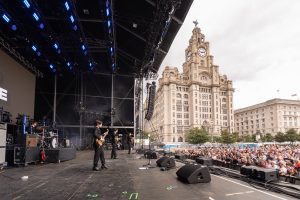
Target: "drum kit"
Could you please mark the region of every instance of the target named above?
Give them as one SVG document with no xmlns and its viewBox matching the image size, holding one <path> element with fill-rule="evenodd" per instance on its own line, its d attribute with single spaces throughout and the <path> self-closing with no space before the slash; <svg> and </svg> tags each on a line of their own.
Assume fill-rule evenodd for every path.
<svg viewBox="0 0 300 200">
<path fill-rule="evenodd" d="M 41 148 L 45 148 L 49 149 L 50 148 L 58 148 L 58 135 L 57 131 L 53 130 L 52 131 L 48 131 L 49 126 L 38 126 L 36 129 L 38 133 L 38 143 Z"/>
</svg>

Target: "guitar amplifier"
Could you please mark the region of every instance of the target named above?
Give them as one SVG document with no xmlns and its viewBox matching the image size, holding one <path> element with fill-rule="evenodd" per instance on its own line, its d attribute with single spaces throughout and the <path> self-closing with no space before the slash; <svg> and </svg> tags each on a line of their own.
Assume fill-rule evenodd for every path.
<svg viewBox="0 0 300 200">
<path fill-rule="evenodd" d="M 37 135 L 32 135 L 28 134 L 26 137 L 26 147 L 37 147 L 37 142 L 38 140 Z"/>
</svg>

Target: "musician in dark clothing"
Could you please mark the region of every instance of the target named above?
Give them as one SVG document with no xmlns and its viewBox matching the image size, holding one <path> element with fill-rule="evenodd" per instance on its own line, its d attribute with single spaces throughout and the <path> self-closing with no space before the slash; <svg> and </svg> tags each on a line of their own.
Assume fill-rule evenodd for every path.
<svg viewBox="0 0 300 200">
<path fill-rule="evenodd" d="M 96 140 L 100 140 L 100 141 L 104 140 L 105 137 L 107 132 L 104 134 L 102 134 L 100 129 L 102 126 L 102 121 L 98 120 L 96 120 L 95 123 L 95 128 L 93 136 L 94 138 L 94 144 L 93 144 L 95 152 L 94 155 L 94 161 L 93 170 L 98 171 L 100 170 L 98 166 L 98 162 L 100 157 L 101 165 L 101 169 L 107 169 L 107 167 L 105 165 L 104 149 L 103 145 L 99 145 L 99 142 Z"/>
<path fill-rule="evenodd" d="M 112 147 L 111 155 L 111 159 L 116 159 L 117 157 L 116 151 L 117 147 L 117 141 L 116 141 L 118 134 L 118 129 L 114 129 L 114 130 L 110 138 Z"/>
<path fill-rule="evenodd" d="M 132 153 L 131 152 L 132 145 L 133 141 L 132 142 L 133 138 L 133 135 L 130 133 L 129 133 L 127 138 L 128 150 L 128 154 Z"/>
</svg>

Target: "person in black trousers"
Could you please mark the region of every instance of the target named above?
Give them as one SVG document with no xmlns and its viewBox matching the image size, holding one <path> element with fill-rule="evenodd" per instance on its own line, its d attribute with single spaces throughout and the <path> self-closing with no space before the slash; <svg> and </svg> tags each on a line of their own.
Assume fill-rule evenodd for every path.
<svg viewBox="0 0 300 200">
<path fill-rule="evenodd" d="M 111 139 L 112 150 L 111 153 L 111 159 L 116 159 L 117 157 L 116 151 L 117 147 L 117 141 L 116 141 L 118 134 L 118 129 L 114 129 L 113 133 L 112 134 L 110 139 Z"/>
<path fill-rule="evenodd" d="M 128 154 L 132 153 L 131 152 L 132 145 L 133 141 L 132 142 L 133 138 L 133 137 L 131 133 L 129 133 L 127 137 L 128 150 Z"/>
<path fill-rule="evenodd" d="M 106 134 L 107 136 L 108 131 L 103 134 L 102 134 L 100 129 L 102 126 L 102 121 L 98 120 L 96 120 L 95 123 L 95 128 L 93 136 L 94 138 L 94 144 L 93 144 L 95 152 L 94 154 L 93 169 L 93 170 L 98 171 L 100 170 L 98 166 L 99 157 L 101 161 L 101 169 L 107 169 L 107 167 L 105 165 L 104 149 L 104 145 L 103 145 L 105 138 Z"/>
</svg>

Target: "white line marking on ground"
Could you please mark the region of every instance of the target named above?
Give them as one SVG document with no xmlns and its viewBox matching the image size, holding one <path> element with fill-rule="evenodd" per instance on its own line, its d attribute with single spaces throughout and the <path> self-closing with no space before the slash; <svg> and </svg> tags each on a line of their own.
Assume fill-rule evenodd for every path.
<svg viewBox="0 0 300 200">
<path fill-rule="evenodd" d="M 35 187 L 36 189 L 46 184 L 46 183 L 47 182 L 43 183 Z"/>
<path fill-rule="evenodd" d="M 287 200 L 287 199 L 271 194 L 267 192 L 262 191 L 258 189 L 245 185 L 231 180 L 226 178 L 222 177 L 212 174 L 210 175 L 212 175 L 219 178 L 227 181 L 230 182 L 234 183 L 238 185 L 243 186 L 250 189 L 255 190 L 257 191 L 273 197 L 283 200 Z"/>
<path fill-rule="evenodd" d="M 209 197 L 209 200 L 216 200 L 211 197 Z"/>
<path fill-rule="evenodd" d="M 247 192 L 243 192 L 233 193 L 227 194 L 224 196 L 228 196 L 239 195 L 251 193 L 255 192 L 253 191 L 245 191 Z"/>
<path fill-rule="evenodd" d="M 20 195 L 16 197 L 11 200 L 16 200 L 22 197 L 22 195 Z"/>
</svg>

